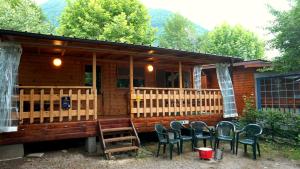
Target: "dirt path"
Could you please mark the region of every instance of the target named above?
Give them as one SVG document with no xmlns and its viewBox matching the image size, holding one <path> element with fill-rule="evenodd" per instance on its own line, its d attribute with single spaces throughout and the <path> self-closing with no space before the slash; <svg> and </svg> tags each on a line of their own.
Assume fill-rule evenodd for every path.
<svg viewBox="0 0 300 169">
<path fill-rule="evenodd" d="M 251 160 L 252 154 L 245 155 L 241 152 L 236 156 L 225 150 L 223 160 L 219 162 L 199 160 L 197 157 L 197 153 L 185 150 L 185 154 L 178 156 L 175 151 L 173 160 L 169 160 L 167 154 L 162 155 L 157 158 L 153 156 L 155 149 L 155 145 L 150 145 L 145 147 L 137 157 L 120 156 L 115 160 L 106 160 L 99 156 L 99 154 L 95 155 L 89 155 L 84 152 L 82 148 L 69 149 L 67 152 L 63 151 L 58 151 L 48 152 L 41 158 L 26 158 L 4 162 L 0 162 L 0 169 L 13 169 L 17 168 L 26 169 L 63 169 L 67 168 L 82 169 L 89 169 L 98 168 L 113 169 L 117 168 L 124 169 L 160 169 L 158 168 L 167 169 L 228 169 L 289 169 L 300 168 L 300 161 L 294 161 L 283 158 L 270 158 L 263 156 L 257 160 Z"/>
</svg>

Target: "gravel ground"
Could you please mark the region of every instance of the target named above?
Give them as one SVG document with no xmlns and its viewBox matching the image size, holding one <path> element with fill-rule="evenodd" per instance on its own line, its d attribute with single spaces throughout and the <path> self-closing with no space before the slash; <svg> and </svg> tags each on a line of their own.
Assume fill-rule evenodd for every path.
<svg viewBox="0 0 300 169">
<path fill-rule="evenodd" d="M 118 168 L 125 169 L 168 169 L 220 169 L 260 169 L 282 169 L 280 168 L 289 169 L 300 168 L 300 161 L 294 161 L 283 158 L 272 158 L 263 156 L 257 160 L 252 160 L 252 155 L 251 153 L 244 155 L 243 150 L 236 156 L 232 154 L 227 150 L 225 150 L 223 159 L 218 162 L 214 161 L 198 160 L 196 152 L 190 152 L 189 146 L 185 146 L 186 147 L 184 154 L 178 156 L 176 152 L 174 152 L 173 161 L 168 158 L 167 154 L 161 155 L 157 158 L 153 156 L 156 149 L 156 145 L 152 143 L 147 145 L 140 150 L 138 156 L 119 155 L 114 157 L 117 159 L 111 160 L 105 160 L 99 153 L 91 155 L 84 152 L 83 148 L 72 148 L 67 150 L 46 152 L 42 158 L 28 158 L 26 157 L 22 159 L 0 162 L 0 169 L 13 169 L 17 168 L 24 169 L 63 169 L 67 168 L 76 169 L 91 169 L 95 168 L 112 169 Z"/>
</svg>

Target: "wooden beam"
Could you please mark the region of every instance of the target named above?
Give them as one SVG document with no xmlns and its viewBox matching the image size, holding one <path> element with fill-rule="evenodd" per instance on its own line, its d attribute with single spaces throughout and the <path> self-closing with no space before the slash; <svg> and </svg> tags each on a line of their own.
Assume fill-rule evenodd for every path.
<svg viewBox="0 0 300 169">
<path fill-rule="evenodd" d="M 133 100 L 131 99 L 131 95 L 134 94 L 134 88 L 133 83 L 134 79 L 133 81 L 134 76 L 133 78 L 134 73 L 133 62 L 133 56 L 130 56 L 129 60 L 130 70 L 129 77 L 130 75 L 130 85 L 129 83 L 130 89 L 130 111 L 131 116 L 134 114 L 131 114 L 132 111 L 131 111 L 133 107 Z"/>
<path fill-rule="evenodd" d="M 182 89 L 183 88 L 182 79 L 182 64 L 183 63 L 179 62 L 179 72 L 178 70 L 179 74 L 179 88 Z"/>
<path fill-rule="evenodd" d="M 96 72 L 97 74 L 96 70 L 97 62 L 96 54 L 94 51 L 93 55 L 92 70 L 93 68 L 92 72 L 93 76 L 93 92 L 92 92 L 94 96 L 94 104 L 93 102 L 94 106 L 93 104 L 94 108 L 94 119 L 97 119 L 97 111 L 98 113 L 97 108 L 98 110 L 97 105 L 97 89 L 96 82 L 97 76 Z"/>
<path fill-rule="evenodd" d="M 178 69 L 179 75 L 179 89 L 180 87 L 179 94 L 179 112 L 182 117 L 182 93 L 183 91 L 182 86 L 183 88 L 182 81 L 182 64 L 183 63 L 179 62 L 179 71 Z"/>
<path fill-rule="evenodd" d="M 93 79 L 93 90 L 97 89 L 96 88 L 96 53 L 93 53 L 92 69 Z"/>
</svg>

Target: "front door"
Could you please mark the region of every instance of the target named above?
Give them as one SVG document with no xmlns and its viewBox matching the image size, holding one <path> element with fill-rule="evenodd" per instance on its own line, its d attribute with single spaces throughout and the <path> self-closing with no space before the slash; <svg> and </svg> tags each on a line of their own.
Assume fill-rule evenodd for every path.
<svg viewBox="0 0 300 169">
<path fill-rule="evenodd" d="M 104 115 L 103 112 L 103 100 L 101 80 L 101 67 L 97 65 L 96 68 L 96 79 L 97 97 L 97 114 L 100 115 Z M 93 86 L 93 80 L 92 65 L 85 65 L 85 76 L 84 78 L 85 86 Z"/>
</svg>

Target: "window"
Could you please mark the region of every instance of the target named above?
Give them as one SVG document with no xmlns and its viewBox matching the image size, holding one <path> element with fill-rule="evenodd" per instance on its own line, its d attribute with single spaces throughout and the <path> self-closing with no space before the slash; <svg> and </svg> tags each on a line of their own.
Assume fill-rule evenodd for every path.
<svg viewBox="0 0 300 169">
<path fill-rule="evenodd" d="M 93 80 L 92 65 L 85 65 L 85 71 L 84 80 L 85 86 L 93 86 Z M 101 70 L 100 66 L 96 66 L 96 83 L 97 91 L 98 95 L 100 93 L 101 85 L 101 73 L 100 69 Z"/>
<path fill-rule="evenodd" d="M 118 66 L 117 69 L 117 87 L 120 88 L 129 88 L 129 69 L 128 67 L 124 67 Z M 133 82 L 134 87 L 144 87 L 145 79 L 144 72 L 144 68 L 134 68 L 134 78 Z"/>
<path fill-rule="evenodd" d="M 156 78 L 157 86 L 159 87 L 163 87 L 178 88 L 179 86 L 179 76 L 178 72 L 170 72 L 162 70 L 158 70 L 156 74 Z M 185 88 L 189 88 L 191 86 L 190 83 L 190 73 L 188 72 L 183 72 L 183 87 Z"/>
<path fill-rule="evenodd" d="M 278 109 L 279 111 L 300 113 L 300 74 L 284 76 L 258 78 L 257 81 L 257 86 L 258 92 L 257 90 L 258 100 L 258 107 L 262 109 Z"/>
</svg>

